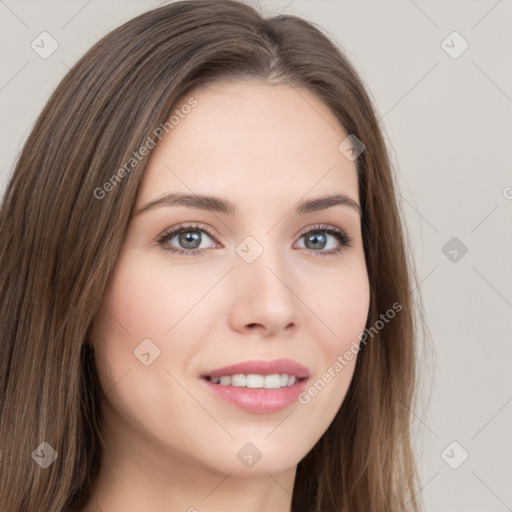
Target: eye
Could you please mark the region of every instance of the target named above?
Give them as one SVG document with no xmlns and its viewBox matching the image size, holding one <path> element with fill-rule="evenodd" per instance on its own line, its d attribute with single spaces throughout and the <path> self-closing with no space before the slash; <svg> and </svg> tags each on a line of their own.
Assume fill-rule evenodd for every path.
<svg viewBox="0 0 512 512">
<path fill-rule="evenodd" d="M 173 253 L 187 255 L 201 255 L 208 246 L 208 239 L 213 240 L 217 245 L 218 242 L 206 227 L 196 224 L 185 225 L 181 224 L 165 232 L 157 239 L 157 243 L 165 250 Z M 299 240 L 305 239 L 305 244 L 302 248 L 307 249 L 316 256 L 324 256 L 335 255 L 340 253 L 351 246 L 351 239 L 343 230 L 327 225 L 320 225 L 309 229 L 301 234 Z M 331 250 L 325 251 L 326 248 Z"/>
<path fill-rule="evenodd" d="M 311 228 L 300 236 L 300 240 L 305 239 L 305 248 L 310 250 L 316 256 L 326 256 L 339 254 L 351 246 L 352 239 L 343 231 L 341 229 L 326 225 L 322 225 Z M 329 251 L 325 251 L 326 248 L 333 249 Z M 331 243 L 329 243 L 329 238 L 331 239 Z"/>
<path fill-rule="evenodd" d="M 196 224 L 192 225 L 185 225 L 181 224 L 164 233 L 157 239 L 158 244 L 165 250 L 174 253 L 192 255 L 199 255 L 208 247 L 203 244 L 206 234 L 206 239 L 213 239 L 213 236 L 207 229 Z M 173 246 L 178 244 L 178 247 Z M 172 242 L 174 238 L 176 241 Z"/>
</svg>

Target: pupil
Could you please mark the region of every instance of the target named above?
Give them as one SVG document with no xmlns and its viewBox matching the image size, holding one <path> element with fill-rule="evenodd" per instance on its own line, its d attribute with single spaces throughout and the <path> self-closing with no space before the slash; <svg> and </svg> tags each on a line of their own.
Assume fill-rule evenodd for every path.
<svg viewBox="0 0 512 512">
<path fill-rule="evenodd" d="M 188 231 L 187 231 L 180 234 L 180 243 L 183 243 L 187 249 L 193 249 L 197 248 L 200 244 L 200 234 L 196 232 Z"/>
<path fill-rule="evenodd" d="M 321 248 L 324 248 L 326 240 L 326 239 L 325 235 L 321 234 L 313 234 L 308 237 L 308 241 L 312 241 L 313 243 L 313 248 L 319 248 L 319 247 L 314 244 L 320 243 Z"/>
</svg>

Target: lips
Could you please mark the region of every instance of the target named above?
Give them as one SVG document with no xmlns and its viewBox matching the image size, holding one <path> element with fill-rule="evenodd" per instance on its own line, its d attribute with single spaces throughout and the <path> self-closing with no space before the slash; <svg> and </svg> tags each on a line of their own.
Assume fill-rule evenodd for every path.
<svg viewBox="0 0 512 512">
<path fill-rule="evenodd" d="M 258 360 L 251 360 L 215 369 L 210 370 L 201 374 L 201 378 L 229 376 L 239 374 L 254 374 L 263 375 L 284 374 L 293 375 L 298 379 L 304 379 L 309 377 L 309 371 L 307 367 L 295 361 L 288 359 L 277 359 L 272 361 Z"/>
</svg>

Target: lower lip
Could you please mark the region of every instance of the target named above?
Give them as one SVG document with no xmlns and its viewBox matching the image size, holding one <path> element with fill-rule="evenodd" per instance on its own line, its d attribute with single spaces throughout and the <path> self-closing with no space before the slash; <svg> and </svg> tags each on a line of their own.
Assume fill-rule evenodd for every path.
<svg viewBox="0 0 512 512">
<path fill-rule="evenodd" d="M 273 413 L 288 407 L 298 400 L 298 396 L 305 388 L 308 379 L 298 380 L 291 386 L 273 389 L 240 387 L 215 384 L 204 378 L 199 379 L 217 396 L 246 411 L 257 413 Z"/>
</svg>

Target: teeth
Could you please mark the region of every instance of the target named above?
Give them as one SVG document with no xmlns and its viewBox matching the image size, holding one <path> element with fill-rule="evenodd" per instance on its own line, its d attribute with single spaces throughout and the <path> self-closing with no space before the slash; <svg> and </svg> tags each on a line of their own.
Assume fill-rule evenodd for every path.
<svg viewBox="0 0 512 512">
<path fill-rule="evenodd" d="M 247 384 L 246 380 L 247 382 L 246 376 L 242 374 L 237 374 L 239 375 L 234 375 L 230 377 L 231 382 L 231 386 L 242 387 L 246 386 Z"/>
<path fill-rule="evenodd" d="M 278 389 L 281 387 L 280 384 L 280 375 L 278 374 L 274 374 L 272 375 L 268 375 L 264 377 L 263 387 L 269 389 Z M 258 386 L 253 386 L 256 387 Z"/>
<path fill-rule="evenodd" d="M 274 374 L 265 376 L 256 374 L 236 374 L 231 376 L 211 377 L 211 382 L 217 384 L 228 386 L 254 388 L 277 389 L 281 387 L 287 387 L 292 385 L 296 382 L 296 378 L 294 375 L 280 374 Z"/>
<path fill-rule="evenodd" d="M 231 377 L 229 376 L 222 376 L 224 377 L 220 377 L 220 384 L 223 385 L 230 385 L 231 383 Z"/>
<path fill-rule="evenodd" d="M 246 386 L 249 388 L 263 388 L 265 383 L 265 378 L 263 375 L 249 374 L 248 374 L 246 378 Z"/>
</svg>

